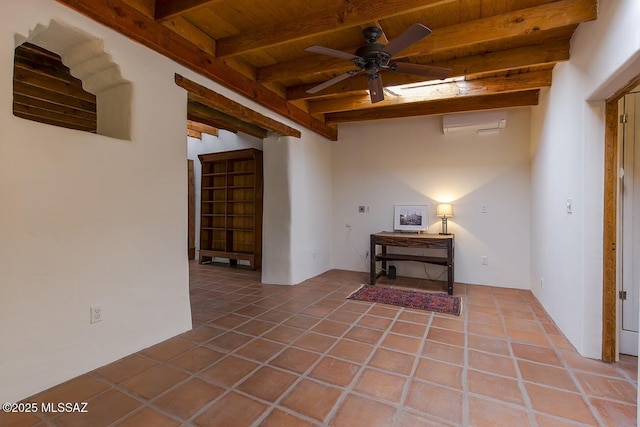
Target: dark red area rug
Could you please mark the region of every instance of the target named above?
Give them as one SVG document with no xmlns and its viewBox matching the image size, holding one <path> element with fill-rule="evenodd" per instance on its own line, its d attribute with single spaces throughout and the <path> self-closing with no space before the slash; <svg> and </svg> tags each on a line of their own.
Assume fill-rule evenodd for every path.
<svg viewBox="0 0 640 427">
<path fill-rule="evenodd" d="M 361 287 L 349 295 L 347 299 L 373 302 L 393 305 L 424 310 L 456 315 L 460 315 L 462 303 L 460 297 L 452 296 L 442 293 L 429 293 L 373 286 L 364 284 Z"/>
</svg>

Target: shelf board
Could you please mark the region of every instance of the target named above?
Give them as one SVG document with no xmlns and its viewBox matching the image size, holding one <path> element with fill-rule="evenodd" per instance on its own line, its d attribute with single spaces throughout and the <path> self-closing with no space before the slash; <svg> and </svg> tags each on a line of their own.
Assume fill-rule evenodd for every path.
<svg viewBox="0 0 640 427">
<path fill-rule="evenodd" d="M 240 218 L 244 217 L 247 218 L 251 218 L 255 217 L 255 214 L 245 214 L 225 213 L 216 213 L 210 214 L 212 213 L 208 213 L 206 214 L 201 214 L 201 217 L 231 217 Z"/>
<path fill-rule="evenodd" d="M 201 227 L 201 230 L 214 231 L 228 231 L 247 232 L 255 232 L 254 228 L 231 227 Z"/>
<path fill-rule="evenodd" d="M 413 255 L 390 253 L 385 254 L 376 254 L 375 257 L 376 261 L 383 261 L 381 260 L 392 261 L 396 260 L 399 261 L 414 261 L 432 264 L 443 265 L 448 265 L 448 261 L 447 257 L 439 257 L 429 256 Z"/>
<path fill-rule="evenodd" d="M 201 249 L 199 254 L 206 256 L 211 256 L 215 257 L 235 259 L 252 260 L 255 258 L 255 254 L 251 252 L 242 252 L 236 251 L 230 252 L 212 249 L 210 250 L 205 250 Z"/>
<path fill-rule="evenodd" d="M 255 171 L 230 171 L 226 174 L 229 175 L 239 176 L 246 175 L 255 175 Z"/>
</svg>

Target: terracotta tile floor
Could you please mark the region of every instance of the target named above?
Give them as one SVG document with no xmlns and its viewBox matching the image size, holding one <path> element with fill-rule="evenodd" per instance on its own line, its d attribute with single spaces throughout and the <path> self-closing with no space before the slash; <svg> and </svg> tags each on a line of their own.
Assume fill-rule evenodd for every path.
<svg viewBox="0 0 640 427">
<path fill-rule="evenodd" d="M 88 401 L 87 414 L 60 414 L 46 418 L 30 415 L 14 416 L 0 415 L 0 425 L 127 426 L 369 426 L 636 426 L 637 358 L 622 355 L 620 363 L 608 364 L 580 357 L 528 291 L 477 286 L 455 285 L 455 293 L 464 299 L 461 317 L 345 300 L 346 296 L 368 279 L 366 273 L 330 271 L 294 287 L 260 285 L 260 272 L 191 263 L 193 330 L 31 397 L 25 401 L 64 402 Z M 433 288 L 420 280 L 400 278 L 386 285 Z"/>
</svg>

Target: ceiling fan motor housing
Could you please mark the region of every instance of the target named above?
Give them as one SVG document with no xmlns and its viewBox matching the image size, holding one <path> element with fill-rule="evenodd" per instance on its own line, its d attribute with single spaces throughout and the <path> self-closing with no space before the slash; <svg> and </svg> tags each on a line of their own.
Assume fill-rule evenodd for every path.
<svg viewBox="0 0 640 427">
<path fill-rule="evenodd" d="M 367 42 L 367 43 L 371 44 L 376 42 L 382 34 L 382 30 L 380 28 L 376 27 L 367 27 L 369 28 L 365 28 L 362 32 L 364 37 Z"/>
<path fill-rule="evenodd" d="M 381 67 L 385 67 L 388 65 L 391 58 L 387 53 L 381 50 L 384 49 L 385 45 L 378 43 L 371 43 L 358 48 L 354 54 L 360 58 L 354 59 L 353 62 L 359 69 L 363 69 L 370 74 L 374 74 L 378 72 Z"/>
</svg>

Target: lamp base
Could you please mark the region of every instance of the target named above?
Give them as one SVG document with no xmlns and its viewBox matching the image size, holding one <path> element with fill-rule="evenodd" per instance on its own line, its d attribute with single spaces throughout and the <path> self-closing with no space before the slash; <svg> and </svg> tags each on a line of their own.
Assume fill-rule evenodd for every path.
<svg viewBox="0 0 640 427">
<path fill-rule="evenodd" d="M 443 235 L 449 235 L 452 234 L 448 232 L 447 227 L 447 220 L 446 216 L 443 216 L 442 221 L 442 231 L 438 234 Z"/>
<path fill-rule="evenodd" d="M 450 233 L 440 232 L 439 235 L 450 235 L 453 233 Z"/>
</svg>

